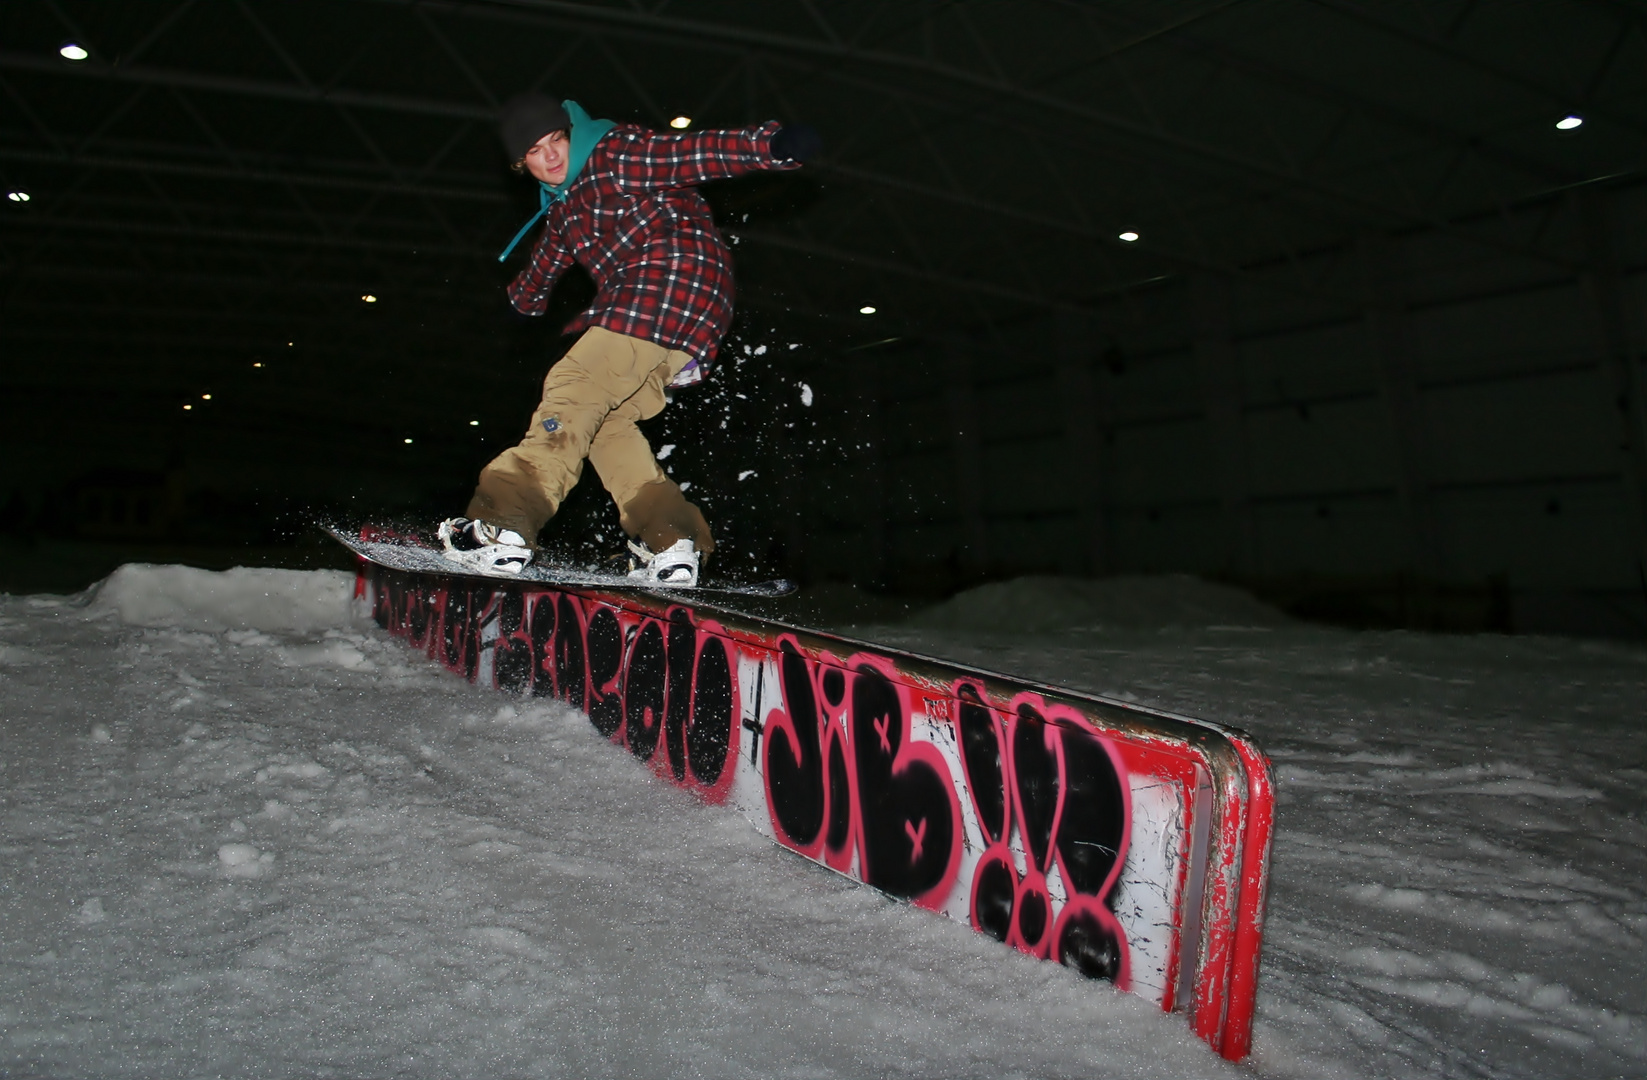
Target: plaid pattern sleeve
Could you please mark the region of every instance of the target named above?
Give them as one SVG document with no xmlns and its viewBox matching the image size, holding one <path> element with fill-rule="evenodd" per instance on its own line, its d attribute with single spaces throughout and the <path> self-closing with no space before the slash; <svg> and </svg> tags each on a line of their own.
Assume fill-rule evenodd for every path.
<svg viewBox="0 0 1647 1080">
<path fill-rule="evenodd" d="M 618 184 L 628 191 L 642 191 L 681 187 L 745 174 L 755 170 L 795 168 L 797 164 L 773 159 L 770 147 L 772 138 L 782 126 L 774 121 L 752 128 L 663 134 L 629 126 L 613 131 L 611 157 Z"/>
<path fill-rule="evenodd" d="M 552 288 L 562 273 L 572 265 L 573 259 L 561 242 L 560 236 L 546 227 L 533 249 L 528 264 L 507 288 L 507 294 L 513 307 L 522 314 L 541 315 L 546 310 Z"/>
<path fill-rule="evenodd" d="M 714 224 L 708 205 L 692 184 L 759 170 L 797 168 L 797 163 L 771 158 L 770 141 L 781 125 L 773 122 L 752 128 L 664 135 L 626 124 L 613 129 L 595 148 L 578 179 L 552 208 L 528 264 L 508 287 L 516 310 L 537 315 L 546 309 L 550 287 L 574 260 L 589 272 L 597 287 L 596 301 L 565 328 L 568 333 L 597 326 L 687 352 L 694 358 L 674 383 L 687 386 L 701 379 L 714 358 L 732 315 L 733 287 L 730 252 Z"/>
</svg>

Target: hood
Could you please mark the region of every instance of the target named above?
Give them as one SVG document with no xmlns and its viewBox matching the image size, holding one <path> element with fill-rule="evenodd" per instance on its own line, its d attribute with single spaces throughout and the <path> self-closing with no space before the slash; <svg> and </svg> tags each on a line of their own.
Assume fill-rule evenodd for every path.
<svg viewBox="0 0 1647 1080">
<path fill-rule="evenodd" d="M 592 119 L 577 102 L 567 99 L 562 104 L 571 122 L 566 180 L 557 186 L 540 181 L 540 209 L 524 224 L 498 258 L 500 262 L 504 261 L 534 225 L 545 216 L 552 205 L 563 199 L 578 178 L 589 157 L 600 140 L 616 125 L 614 121 L 603 119 Z"/>
</svg>

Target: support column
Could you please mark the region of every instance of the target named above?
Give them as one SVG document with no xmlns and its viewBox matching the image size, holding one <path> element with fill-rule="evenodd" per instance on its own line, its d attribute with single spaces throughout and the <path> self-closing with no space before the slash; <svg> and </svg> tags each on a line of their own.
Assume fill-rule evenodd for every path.
<svg viewBox="0 0 1647 1080">
<path fill-rule="evenodd" d="M 856 455 L 862 464 L 860 476 L 864 508 L 862 566 L 867 584 L 879 588 L 886 584 L 888 542 L 886 460 L 883 429 L 881 377 L 875 359 L 864 359 L 858 364 L 859 422 L 856 426 L 861 447 Z"/>
<path fill-rule="evenodd" d="M 1244 419 L 1245 387 L 1233 342 L 1231 284 L 1224 275 L 1200 273 L 1189 278 L 1189 298 L 1193 347 L 1208 430 L 1208 446 L 1213 455 L 1212 472 L 1217 482 L 1222 518 L 1225 571 L 1238 578 L 1251 578 L 1259 572 L 1256 532 L 1251 502 L 1249 457 Z"/>
<path fill-rule="evenodd" d="M 1572 193 L 1580 221 L 1587 267 L 1583 277 L 1594 304 L 1606 356 L 1602 366 L 1609 398 L 1616 407 L 1620 426 L 1619 457 L 1631 547 L 1641 588 L 1647 595 L 1647 398 L 1644 394 L 1642 364 L 1632 345 L 1616 259 L 1608 226 L 1608 213 L 1602 192 L 1583 190 Z"/>
<path fill-rule="evenodd" d="M 1069 546 L 1074 555 L 1066 570 L 1098 576 L 1108 573 L 1110 565 L 1103 477 L 1101 407 L 1093 368 L 1098 352 L 1099 336 L 1089 316 L 1072 312 L 1060 312 L 1053 318 L 1053 343 L 1056 391 L 1064 425 L 1066 462 L 1062 474 L 1075 509 L 1076 527 Z"/>
<path fill-rule="evenodd" d="M 1445 571 L 1438 522 L 1430 485 L 1433 474 L 1433 454 L 1414 367 L 1407 317 L 1408 289 L 1406 267 L 1396 244 L 1383 233 L 1366 233 L 1359 238 L 1365 302 L 1365 322 L 1378 370 L 1380 386 L 1391 420 L 1397 457 L 1398 493 L 1407 533 L 1408 565 L 1418 576 L 1435 580 Z"/>
<path fill-rule="evenodd" d="M 984 510 L 984 480 L 981 429 L 974 382 L 972 349 L 967 344 L 951 347 L 945 379 L 945 395 L 950 424 L 955 497 L 958 525 L 959 571 L 964 580 L 981 578 L 989 566 L 988 528 Z"/>
<path fill-rule="evenodd" d="M 795 425 L 809 415 L 807 408 L 800 404 L 798 382 L 812 383 L 810 378 L 774 363 L 769 370 L 768 396 L 779 405 L 775 412 L 780 421 L 772 428 L 769 453 L 764 465 L 766 477 L 785 478 L 779 486 L 777 513 L 783 524 L 775 540 L 782 546 L 783 564 L 787 575 L 807 581 L 813 578 L 808 540 L 816 516 L 811 511 L 816 495 L 812 485 L 817 482 L 808 469 L 812 459 L 796 436 Z"/>
</svg>

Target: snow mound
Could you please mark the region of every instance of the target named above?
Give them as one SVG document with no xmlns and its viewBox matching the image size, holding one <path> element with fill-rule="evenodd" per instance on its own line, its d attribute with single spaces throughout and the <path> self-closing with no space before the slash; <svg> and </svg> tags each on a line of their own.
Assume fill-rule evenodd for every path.
<svg viewBox="0 0 1647 1080">
<path fill-rule="evenodd" d="M 1099 580 L 1051 576 L 1028 576 L 969 589 L 908 619 L 906 626 L 931 629 L 983 631 L 1007 634 L 1058 631 L 1076 629 L 1156 630 L 1171 628 L 1267 628 L 1287 624 L 1288 617 L 1239 589 L 1180 574 L 1155 576 L 1122 576 Z"/>
<path fill-rule="evenodd" d="M 324 570 L 304 571 L 237 567 L 220 573 L 181 565 L 133 564 L 123 565 L 98 586 L 91 606 L 94 613 L 114 612 L 128 625 L 216 632 L 231 630 L 310 631 L 349 626 L 354 576 L 344 571 Z"/>
</svg>

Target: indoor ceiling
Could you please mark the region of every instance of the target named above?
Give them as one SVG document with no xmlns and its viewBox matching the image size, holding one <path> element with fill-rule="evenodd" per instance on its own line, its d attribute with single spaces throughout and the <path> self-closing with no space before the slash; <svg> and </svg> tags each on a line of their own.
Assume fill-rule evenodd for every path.
<svg viewBox="0 0 1647 1080">
<path fill-rule="evenodd" d="M 1038 310 L 1094 308 L 1189 271 L 1241 274 L 1293 264 L 1265 284 L 1355 302 L 1307 258 L 1366 232 L 1440 231 L 1478 248 L 1573 267 L 1576 256 L 1506 211 L 1574 185 L 1633 182 L 1647 161 L 1647 5 L 1633 0 L 694 0 L 126 0 L 10 0 L 0 7 L 0 177 L 17 198 L 0 204 L 0 336 L 9 355 L 79 357 L 71 364 L 6 365 L 7 394 L 44 402 L 68 385 L 104 395 L 106 411 L 199 388 L 217 365 L 274 362 L 284 348 L 312 347 L 317 373 L 430 373 L 456 361 L 483 369 L 515 339 L 498 290 L 511 271 L 496 255 L 535 206 L 531 190 L 509 173 L 493 132 L 498 102 L 528 88 L 577 99 L 595 115 L 661 127 L 680 114 L 698 129 L 778 119 L 814 123 L 826 137 L 825 156 L 804 171 L 721 184 L 710 196 L 736 248 L 743 307 L 809 321 L 843 341 L 946 330 Z M 309 383 L 261 422 L 281 429 L 338 417 Z"/>
</svg>

